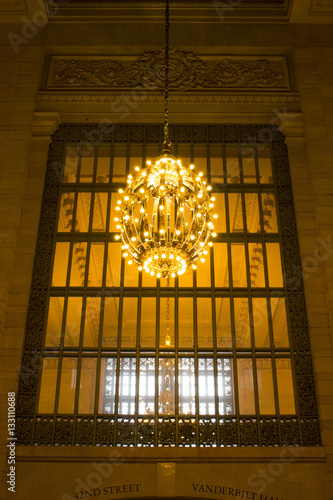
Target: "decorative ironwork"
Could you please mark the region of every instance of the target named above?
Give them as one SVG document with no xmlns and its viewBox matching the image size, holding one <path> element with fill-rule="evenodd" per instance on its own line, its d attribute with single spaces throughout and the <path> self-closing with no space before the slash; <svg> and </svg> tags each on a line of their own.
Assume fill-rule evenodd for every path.
<svg viewBox="0 0 333 500">
<path fill-rule="evenodd" d="M 59 189 L 64 167 L 63 156 L 67 142 L 81 141 L 94 131 L 98 130 L 98 144 L 107 144 L 113 141 L 127 143 L 133 136 L 153 142 L 162 140 L 162 125 L 121 125 L 106 129 L 97 125 L 63 125 L 53 135 L 50 147 L 36 252 L 24 347 L 20 372 L 17 412 L 17 434 L 19 445 L 69 445 L 80 444 L 108 446 L 112 445 L 145 446 L 263 446 L 289 445 L 315 446 L 321 444 L 318 420 L 302 278 L 287 153 L 282 134 L 273 126 L 239 126 L 233 125 L 183 126 L 174 126 L 169 129 L 179 142 L 190 144 L 194 136 L 199 143 L 225 143 L 237 145 L 240 137 L 245 144 L 271 143 L 275 180 L 281 229 L 281 238 L 289 312 L 297 407 L 297 416 L 283 415 L 257 417 L 228 415 L 217 420 L 214 416 L 187 417 L 174 415 L 166 417 L 154 415 L 144 416 L 125 415 L 116 417 L 112 415 L 38 415 L 36 402 L 39 377 L 41 373 L 41 352 L 43 340 L 49 277 L 56 224 Z"/>
<path fill-rule="evenodd" d="M 138 418 L 137 423 L 137 437 L 136 446 L 155 446 L 155 418 Z"/>
</svg>

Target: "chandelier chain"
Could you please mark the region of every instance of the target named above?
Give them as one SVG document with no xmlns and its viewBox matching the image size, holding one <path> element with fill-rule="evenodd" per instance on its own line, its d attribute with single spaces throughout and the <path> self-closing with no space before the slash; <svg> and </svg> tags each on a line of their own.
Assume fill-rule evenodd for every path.
<svg viewBox="0 0 333 500">
<path fill-rule="evenodd" d="M 171 143 L 169 137 L 168 109 L 169 89 L 169 0 L 166 0 L 165 17 L 165 116 L 164 131 L 163 152 L 170 152 L 170 147 Z"/>
<path fill-rule="evenodd" d="M 169 346 L 170 344 L 170 296 L 167 297 L 166 308 L 166 342 L 169 342 Z M 168 276 L 167 281 L 167 286 L 169 289 L 170 285 L 170 279 Z"/>
</svg>

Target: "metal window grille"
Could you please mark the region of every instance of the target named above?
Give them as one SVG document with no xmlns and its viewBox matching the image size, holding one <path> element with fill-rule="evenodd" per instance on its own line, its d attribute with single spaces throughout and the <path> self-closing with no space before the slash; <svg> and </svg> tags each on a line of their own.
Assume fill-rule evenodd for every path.
<svg viewBox="0 0 333 500">
<path fill-rule="evenodd" d="M 171 136 L 177 156 L 198 166 L 212 185 L 219 206 L 218 238 L 204 266 L 186 277 L 174 280 L 169 288 L 149 277 L 142 276 L 125 264 L 114 236 L 113 209 L 119 188 L 137 163 L 158 156 L 162 137 L 162 125 L 119 125 L 107 127 L 68 124 L 61 126 L 53 136 L 49 154 L 20 377 L 17 420 L 18 438 L 21 444 L 145 446 L 239 446 L 318 445 L 320 440 L 302 279 L 287 153 L 283 135 L 274 126 L 198 125 L 171 125 Z M 166 338 L 165 323 L 168 297 L 170 301 L 170 335 Z M 293 389 L 292 403 L 285 388 L 289 380 Z"/>
</svg>

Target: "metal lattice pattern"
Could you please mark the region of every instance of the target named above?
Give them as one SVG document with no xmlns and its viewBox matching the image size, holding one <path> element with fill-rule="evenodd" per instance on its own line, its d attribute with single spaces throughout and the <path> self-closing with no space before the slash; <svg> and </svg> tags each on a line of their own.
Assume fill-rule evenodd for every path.
<svg viewBox="0 0 333 500">
<path fill-rule="evenodd" d="M 183 280 L 176 280 L 168 288 L 146 277 L 140 277 L 122 261 L 113 238 L 112 208 L 116 201 L 116 192 L 135 163 L 157 155 L 163 139 L 163 127 L 159 125 L 120 125 L 102 129 L 92 125 L 63 125 L 53 136 L 49 156 L 20 379 L 18 409 L 18 433 L 21 444 L 156 446 L 237 446 L 318 445 L 320 441 L 302 280 L 287 153 L 283 135 L 272 126 L 170 125 L 170 136 L 180 157 L 199 163 L 212 186 L 221 211 L 217 242 L 202 269 Z M 285 368 L 294 373 L 295 411 L 286 412 L 278 378 Z M 41 405 L 43 363 L 50 368 L 55 380 L 53 399 Z M 168 399 L 159 381 L 170 374 L 170 363 L 175 371 L 174 400 Z M 67 366 L 72 377 L 67 386 L 72 388 L 70 401 L 62 396 L 62 383 L 67 375 L 62 369 Z M 50 271 L 57 256 L 67 264 L 50 279 Z M 281 250 L 284 281 L 278 279 L 276 250 Z M 91 401 L 82 400 L 80 385 L 86 390 L 92 377 Z M 263 380 L 271 383 L 273 398 L 269 403 L 264 395 Z M 169 335 L 164 334 L 167 302 L 172 325 Z M 244 399 L 250 374 L 253 402 Z M 50 328 L 51 309 L 54 305 L 54 318 L 59 318 L 57 328 Z M 153 379 L 156 383 L 153 391 L 139 391 Z M 262 336 L 262 316 L 267 322 L 267 337 Z M 182 380 L 193 386 L 193 390 L 182 390 Z M 125 389 L 131 376 L 134 391 Z M 135 321 L 131 325 L 130 316 L 135 304 Z M 225 318 L 231 316 L 227 327 L 220 318 Z M 208 389 L 207 380 L 212 380 L 213 390 Z M 76 310 L 78 319 L 67 315 Z M 171 404 L 173 411 L 166 411 L 166 404 Z M 94 262 L 103 262 L 98 271 Z M 69 151 L 78 151 L 76 158 Z M 226 266 L 221 273 L 221 261 Z M 149 315 L 154 320 L 144 322 Z M 105 320 L 107 310 L 111 316 Z"/>
</svg>

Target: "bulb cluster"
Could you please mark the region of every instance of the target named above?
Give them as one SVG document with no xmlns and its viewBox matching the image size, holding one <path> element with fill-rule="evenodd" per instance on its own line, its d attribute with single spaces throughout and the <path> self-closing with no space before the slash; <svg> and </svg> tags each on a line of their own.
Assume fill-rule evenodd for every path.
<svg viewBox="0 0 333 500">
<path fill-rule="evenodd" d="M 152 276 L 168 278 L 184 274 L 191 266 L 195 269 L 197 260 L 204 262 L 207 251 L 207 245 L 211 246 L 210 236 L 215 237 L 213 220 L 218 216 L 212 213 L 215 198 L 210 196 L 211 189 L 202 178 L 203 173 L 195 174 L 193 164 L 189 167 L 183 167 L 181 161 L 168 154 L 164 154 L 158 158 L 153 165 L 149 160 L 145 168 L 135 167 L 136 175 L 128 175 L 126 188 L 118 191 L 124 196 L 117 203 L 116 209 L 118 213 L 115 219 L 120 234 L 116 234 L 116 239 L 123 239 L 123 257 L 129 258 L 128 263 L 134 263 Z"/>
</svg>

